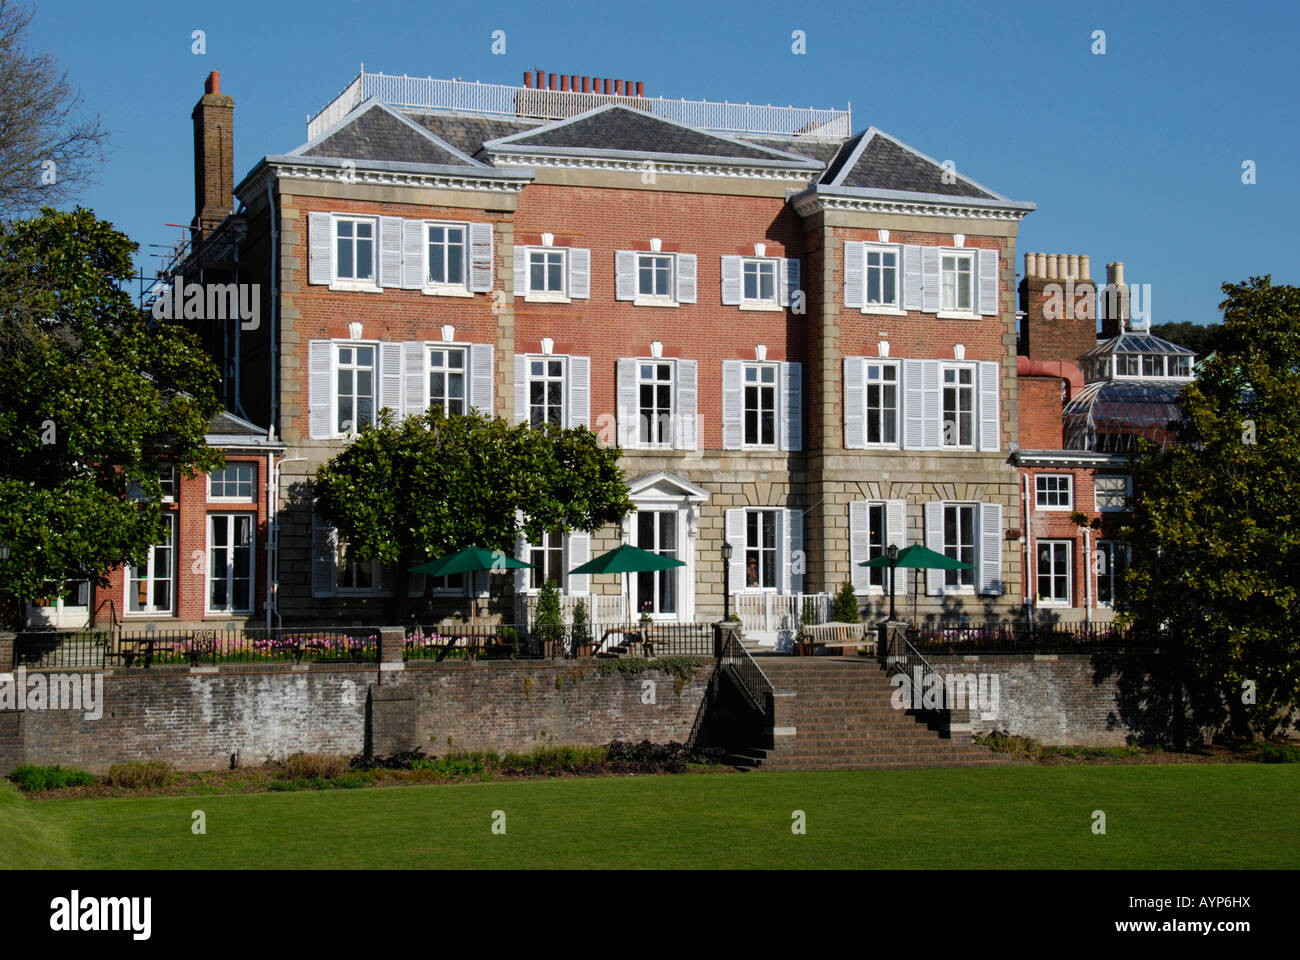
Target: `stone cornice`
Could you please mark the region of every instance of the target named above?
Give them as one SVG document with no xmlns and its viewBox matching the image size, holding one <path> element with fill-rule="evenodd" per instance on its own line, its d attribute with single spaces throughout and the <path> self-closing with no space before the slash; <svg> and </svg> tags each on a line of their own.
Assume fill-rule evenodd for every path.
<svg viewBox="0 0 1300 960">
<path fill-rule="evenodd" d="M 753 165 L 741 163 L 713 163 L 678 160 L 617 158 L 593 156 L 544 156 L 528 153 L 492 152 L 491 157 L 497 167 L 523 167 L 607 171 L 641 174 L 700 176 L 734 179 L 778 180 L 805 184 L 817 171 Z"/>
<path fill-rule="evenodd" d="M 319 181 L 363 185 L 445 189 L 504 194 L 517 194 L 528 184 L 530 177 L 518 171 L 498 172 L 486 167 L 481 170 L 467 168 L 462 172 L 354 166 L 345 167 L 339 161 L 328 159 L 321 161 L 309 158 L 268 159 L 236 188 L 236 194 L 247 204 L 264 191 L 269 180 Z"/>
<path fill-rule="evenodd" d="M 835 196 L 819 193 L 806 193 L 792 200 L 796 214 L 805 217 L 823 211 L 839 211 L 878 214 L 894 214 L 952 218 L 1006 221 L 1020 221 L 1028 211 L 1009 207 L 963 204 L 959 198 L 927 200 L 913 200 Z"/>
</svg>

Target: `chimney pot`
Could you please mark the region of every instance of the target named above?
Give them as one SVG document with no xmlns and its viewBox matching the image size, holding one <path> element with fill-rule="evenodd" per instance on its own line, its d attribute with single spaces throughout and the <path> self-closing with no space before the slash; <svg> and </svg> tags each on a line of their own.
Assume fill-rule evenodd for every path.
<svg viewBox="0 0 1300 960">
<path fill-rule="evenodd" d="M 220 75 L 219 71 L 212 71 L 205 80 L 205 94 L 220 94 Z"/>
<path fill-rule="evenodd" d="M 623 81 L 620 79 L 615 79 L 614 84 L 615 95 L 622 95 L 623 91 Z"/>
<path fill-rule="evenodd" d="M 590 78 L 585 76 L 581 78 L 581 93 L 588 93 L 590 89 Z"/>
<path fill-rule="evenodd" d="M 523 79 L 525 88 L 533 88 L 533 80 L 531 71 L 525 71 Z"/>
<path fill-rule="evenodd" d="M 1025 253 L 1025 271 L 1026 277 L 1035 277 L 1036 273 L 1036 261 L 1035 254 L 1031 253 Z"/>
<path fill-rule="evenodd" d="M 560 87 L 561 91 L 568 92 L 569 90 L 570 77 L 567 75 L 562 75 L 560 79 Z"/>
<path fill-rule="evenodd" d="M 639 99 L 644 97 L 644 81 L 636 81 L 636 95 Z"/>
<path fill-rule="evenodd" d="M 1048 279 L 1058 279 L 1058 256 L 1055 254 L 1047 254 L 1047 270 L 1046 275 Z"/>
<path fill-rule="evenodd" d="M 612 81 L 608 78 L 604 78 L 603 81 L 604 89 L 603 91 L 605 95 L 610 95 L 612 91 Z"/>
<path fill-rule="evenodd" d="M 1070 278 L 1079 279 L 1080 259 L 1077 254 L 1071 254 L 1069 257 Z"/>
<path fill-rule="evenodd" d="M 557 90 L 557 75 L 553 73 L 549 73 L 549 81 L 548 88 L 551 90 Z"/>
<path fill-rule="evenodd" d="M 1084 280 L 1091 280 L 1090 273 L 1090 255 L 1080 255 L 1079 260 L 1080 278 Z"/>
<path fill-rule="evenodd" d="M 535 85 L 537 89 L 543 89 L 545 85 L 544 80 L 545 76 L 542 70 L 535 70 Z"/>
</svg>

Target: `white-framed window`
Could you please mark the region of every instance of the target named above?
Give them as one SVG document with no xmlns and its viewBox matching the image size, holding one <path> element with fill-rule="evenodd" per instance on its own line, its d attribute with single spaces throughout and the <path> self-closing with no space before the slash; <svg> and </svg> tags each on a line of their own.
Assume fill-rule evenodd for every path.
<svg viewBox="0 0 1300 960">
<path fill-rule="evenodd" d="M 769 258 L 744 258 L 741 265 L 741 305 L 776 305 L 778 301 L 778 291 L 777 274 L 778 260 Z"/>
<path fill-rule="evenodd" d="M 178 484 L 178 472 L 175 464 L 162 467 L 158 480 L 158 484 L 161 489 L 161 502 L 166 503 L 175 501 Z M 128 499 L 143 500 L 143 491 L 139 482 L 133 480 L 128 483 Z"/>
<path fill-rule="evenodd" d="M 1072 573 L 1070 560 L 1072 544 L 1069 540 L 1038 540 L 1035 546 L 1036 553 L 1037 599 L 1040 605 L 1069 605 L 1071 601 L 1071 587 Z"/>
<path fill-rule="evenodd" d="M 637 389 L 638 393 L 638 443 L 643 446 L 662 447 L 671 447 L 674 442 L 673 430 L 674 364 L 670 361 L 638 361 Z"/>
<path fill-rule="evenodd" d="M 1116 354 L 1115 359 L 1115 376 L 1120 377 L 1140 377 L 1142 368 L 1142 356 L 1137 354 Z"/>
<path fill-rule="evenodd" d="M 430 287 L 451 287 L 467 289 L 468 239 L 468 225 L 464 223 L 446 223 L 428 222 L 426 226 L 426 285 Z"/>
<path fill-rule="evenodd" d="M 974 447 L 975 398 L 974 367 L 969 365 L 952 365 L 946 364 L 941 366 L 942 374 L 942 446 L 947 447 Z"/>
<path fill-rule="evenodd" d="M 635 576 L 635 603 L 634 617 L 647 612 L 652 618 L 675 619 L 680 611 L 681 566 L 666 570 L 638 572 Z M 635 512 L 636 545 L 642 549 L 679 560 L 679 512 L 675 509 L 642 508 Z"/>
<path fill-rule="evenodd" d="M 1095 569 L 1097 584 L 1097 600 L 1100 605 L 1112 607 L 1125 595 L 1125 586 L 1124 573 L 1131 564 L 1131 547 L 1127 542 L 1102 540 L 1097 543 L 1095 559 Z"/>
<path fill-rule="evenodd" d="M 165 513 L 166 531 L 161 543 L 150 547 L 142 566 L 130 564 L 126 568 L 125 587 L 125 609 L 127 614 L 172 614 L 175 609 L 175 598 L 176 562 L 174 545 L 175 529 L 175 513 Z"/>
<path fill-rule="evenodd" d="M 528 422 L 533 428 L 548 423 L 564 426 L 565 381 L 564 370 L 565 366 L 563 358 L 547 357 L 529 358 L 527 383 L 528 399 Z"/>
<path fill-rule="evenodd" d="M 943 529 L 942 551 L 945 555 L 970 565 L 972 569 L 946 570 L 942 572 L 944 592 L 973 592 L 975 584 L 977 540 L 978 534 L 978 504 L 944 503 L 943 508 Z"/>
<path fill-rule="evenodd" d="M 669 254 L 653 253 L 637 253 L 637 300 L 653 300 L 671 302 L 674 298 L 673 256 Z"/>
<path fill-rule="evenodd" d="M 376 559 L 364 560 L 355 556 L 348 541 L 339 540 L 336 550 L 335 569 L 335 589 L 338 594 L 372 595 L 382 591 L 383 574 L 381 562 Z"/>
<path fill-rule="evenodd" d="M 528 296 L 541 299 L 562 299 L 566 298 L 567 248 L 542 247 L 528 249 L 527 272 Z"/>
<path fill-rule="evenodd" d="M 1167 376 L 1174 378 L 1190 378 L 1192 375 L 1192 357 L 1184 355 L 1167 356 Z"/>
<path fill-rule="evenodd" d="M 1131 475 L 1101 474 L 1094 477 L 1095 508 L 1100 512 L 1116 512 L 1128 509 L 1128 502 L 1131 495 Z"/>
<path fill-rule="evenodd" d="M 974 251 L 957 251 L 943 250 L 940 255 L 940 312 L 968 315 L 975 312 L 974 292 L 975 286 Z"/>
<path fill-rule="evenodd" d="M 780 578 L 777 566 L 779 556 L 777 527 L 779 513 L 775 510 L 747 510 L 745 514 L 745 590 L 774 590 L 778 588 Z"/>
<path fill-rule="evenodd" d="M 554 580 L 561 593 L 566 593 L 568 584 L 565 536 L 556 530 L 544 535 L 542 543 L 529 545 L 527 561 L 532 565 L 528 573 L 528 590 L 533 591 L 540 590 L 548 580 Z"/>
<path fill-rule="evenodd" d="M 767 447 L 776 445 L 777 392 L 778 370 L 776 364 L 758 363 L 745 363 L 743 375 L 744 446 L 749 447 Z"/>
<path fill-rule="evenodd" d="M 886 541 L 887 508 L 885 502 L 869 502 L 866 506 L 867 525 L 866 534 L 867 556 L 862 560 L 872 560 L 885 554 L 888 546 Z M 888 591 L 888 569 L 883 567 L 865 567 L 869 589 L 873 590 Z M 904 575 L 902 571 L 895 570 L 896 577 Z"/>
<path fill-rule="evenodd" d="M 256 499 L 256 464 L 251 462 L 232 462 L 219 469 L 211 471 L 208 475 L 208 492 L 207 499 L 211 501 L 226 501 L 251 502 Z"/>
<path fill-rule="evenodd" d="M 899 442 L 899 377 L 898 364 L 894 362 L 875 361 L 870 359 L 865 362 L 865 441 L 867 445 L 897 447 Z"/>
<path fill-rule="evenodd" d="M 466 410 L 467 361 L 465 348 L 436 345 L 429 348 L 429 405 L 440 407 L 448 416 L 465 414 Z"/>
<path fill-rule="evenodd" d="M 1037 509 L 1046 510 L 1070 510 L 1073 506 L 1073 477 L 1068 474 L 1037 474 L 1035 478 L 1035 501 Z"/>
<path fill-rule="evenodd" d="M 364 426 L 374 426 L 376 410 L 375 398 L 376 380 L 376 347 L 372 344 L 335 344 L 336 358 L 335 429 L 338 434 L 358 433 Z"/>
<path fill-rule="evenodd" d="M 366 217 L 334 216 L 333 221 L 335 242 L 333 246 L 334 262 L 333 275 L 337 281 L 373 286 L 377 283 L 376 260 L 378 233 L 378 218 Z"/>
<path fill-rule="evenodd" d="M 208 514 L 208 539 L 207 612 L 247 613 L 253 610 L 254 538 L 255 513 L 247 512 L 230 514 Z"/>
<path fill-rule="evenodd" d="M 900 289 L 900 248 L 896 246 L 881 246 L 865 243 L 864 258 L 865 287 L 864 308 L 882 308 L 890 310 L 899 310 L 901 306 Z"/>
<path fill-rule="evenodd" d="M 1163 378 L 1165 375 L 1165 357 L 1162 355 L 1142 355 L 1142 376 L 1145 378 Z"/>
</svg>

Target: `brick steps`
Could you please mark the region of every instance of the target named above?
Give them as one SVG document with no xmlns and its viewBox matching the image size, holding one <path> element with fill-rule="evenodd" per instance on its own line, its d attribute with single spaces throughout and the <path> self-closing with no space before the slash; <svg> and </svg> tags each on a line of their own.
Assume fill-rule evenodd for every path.
<svg viewBox="0 0 1300 960">
<path fill-rule="evenodd" d="M 794 694 L 777 697 L 776 726 L 795 727 L 795 736 L 775 738 L 776 745 L 734 750 L 726 760 L 734 766 L 747 769 L 809 770 L 894 768 L 911 769 L 951 766 L 1000 766 L 1016 762 L 973 742 L 968 732 L 960 732 L 950 737 L 941 727 L 940 717 L 930 713 L 894 709 L 890 703 L 894 687 L 874 660 L 764 657 L 757 660 L 778 693 Z"/>
</svg>

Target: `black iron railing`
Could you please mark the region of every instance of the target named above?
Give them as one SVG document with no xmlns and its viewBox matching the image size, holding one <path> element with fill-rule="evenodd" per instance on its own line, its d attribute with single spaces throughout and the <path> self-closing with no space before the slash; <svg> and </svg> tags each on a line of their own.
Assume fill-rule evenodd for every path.
<svg viewBox="0 0 1300 960">
<path fill-rule="evenodd" d="M 157 665 L 218 665 L 224 663 L 262 663 L 316 661 L 377 661 L 379 656 L 379 629 L 375 627 L 323 628 L 308 627 L 279 627 L 275 628 L 242 628 L 68 632 L 42 631 L 20 633 L 15 644 L 18 664 L 40 669 L 124 667 L 149 667 Z"/>
<path fill-rule="evenodd" d="M 886 670 L 892 677 L 902 673 L 906 689 L 910 694 L 906 701 L 910 707 L 941 710 L 946 709 L 947 699 L 944 678 L 902 632 L 894 632 L 889 635 L 882 657 Z"/>
<path fill-rule="evenodd" d="M 734 678 L 741 689 L 761 713 L 766 714 L 773 689 L 771 682 L 745 647 L 735 632 L 729 630 L 725 632 L 718 656 L 718 667 Z"/>
<path fill-rule="evenodd" d="M 526 659 L 545 659 L 587 657 L 599 654 L 646 657 L 687 656 L 712 657 L 714 653 L 711 624 L 702 623 L 636 623 L 613 626 L 602 626 L 575 633 L 572 625 L 518 624 L 450 624 L 414 627 L 406 632 L 405 659 L 445 661 L 513 658 Z"/>
<path fill-rule="evenodd" d="M 1023 621 L 985 623 L 924 624 L 907 629 L 907 639 L 915 649 L 928 653 L 977 653 L 1014 652 L 1037 653 L 1083 653 L 1125 649 L 1151 649 L 1157 647 L 1163 639 L 1158 633 L 1121 627 L 1111 623 L 1030 623 Z"/>
</svg>

